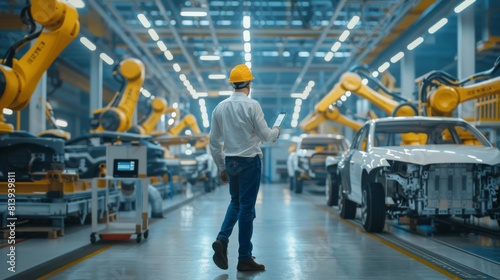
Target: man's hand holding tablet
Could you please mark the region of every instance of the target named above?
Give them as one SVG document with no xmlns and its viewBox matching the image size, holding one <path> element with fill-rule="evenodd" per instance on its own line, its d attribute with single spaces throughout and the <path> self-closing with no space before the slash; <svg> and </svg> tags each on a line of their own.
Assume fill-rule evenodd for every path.
<svg viewBox="0 0 500 280">
<path fill-rule="evenodd" d="M 281 130 L 280 128 L 283 122 L 286 115 L 286 114 L 287 113 L 283 112 L 279 114 L 273 126 L 274 129 L 274 127 L 278 128 L 279 132 Z M 279 138 L 279 133 L 278 136 Z"/>
</svg>

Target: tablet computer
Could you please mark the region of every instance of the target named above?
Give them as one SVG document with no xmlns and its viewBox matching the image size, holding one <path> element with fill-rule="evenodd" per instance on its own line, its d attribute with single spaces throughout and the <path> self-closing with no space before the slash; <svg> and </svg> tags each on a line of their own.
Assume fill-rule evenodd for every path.
<svg viewBox="0 0 500 280">
<path fill-rule="evenodd" d="M 286 114 L 287 113 L 283 112 L 279 114 L 273 126 L 274 127 L 276 126 L 281 127 L 282 124 L 286 115 Z"/>
</svg>

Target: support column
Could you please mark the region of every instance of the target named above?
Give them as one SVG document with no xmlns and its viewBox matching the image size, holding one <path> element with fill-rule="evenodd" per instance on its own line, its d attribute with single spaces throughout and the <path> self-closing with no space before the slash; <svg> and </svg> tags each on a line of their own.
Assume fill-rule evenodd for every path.
<svg viewBox="0 0 500 280">
<path fill-rule="evenodd" d="M 415 63 L 414 52 L 409 51 L 402 59 L 401 62 L 401 74 L 400 72 L 401 80 L 401 94 L 404 98 L 412 100 L 416 99 L 413 94 L 415 90 Z"/>
<path fill-rule="evenodd" d="M 102 99 L 103 101 L 103 69 L 102 62 L 97 51 L 93 51 L 91 54 L 91 58 L 90 81 L 90 103 L 89 101 L 90 106 L 90 110 L 89 115 L 91 120 L 93 116 L 92 112 L 97 109 L 103 108 Z"/>
<path fill-rule="evenodd" d="M 475 73 L 475 33 L 474 10 L 474 5 L 471 5 L 470 7 L 461 12 L 458 16 L 458 71 L 457 75 L 459 80 L 463 79 Z M 474 100 L 459 104 L 458 113 L 458 117 L 464 118 L 466 119 L 474 117 Z"/>
<path fill-rule="evenodd" d="M 37 134 L 45 130 L 46 130 L 46 116 L 45 114 L 46 110 L 45 106 L 46 106 L 47 79 L 46 71 L 42 76 L 31 98 L 29 105 L 29 116 L 28 129 L 29 133 L 33 134 Z"/>
</svg>

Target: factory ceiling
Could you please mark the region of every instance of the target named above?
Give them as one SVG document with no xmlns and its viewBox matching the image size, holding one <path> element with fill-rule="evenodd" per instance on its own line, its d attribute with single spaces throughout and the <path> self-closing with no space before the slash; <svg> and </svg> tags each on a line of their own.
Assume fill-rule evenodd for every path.
<svg viewBox="0 0 500 280">
<path fill-rule="evenodd" d="M 195 114 L 202 123 L 198 100 L 204 98 L 209 113 L 231 88 L 226 79 L 232 67 L 243 62 L 250 66 L 255 76 L 252 97 L 260 101 L 269 123 L 280 111 L 293 112 L 295 104 L 302 103 L 299 120 L 312 109 L 317 101 L 329 91 L 343 73 L 357 65 L 366 65 L 374 71 L 399 52 L 415 54 L 415 76 L 420 76 L 432 70 L 443 70 L 457 76 L 457 51 L 458 17 L 454 10 L 463 0 L 279 0 L 261 1 L 223 0 L 77 0 L 70 0 L 82 6 L 78 10 L 82 27 L 79 37 L 57 59 L 57 72 L 62 79 L 83 91 L 88 91 L 91 51 L 81 42 L 83 36 L 111 59 L 104 66 L 105 99 L 109 100 L 119 86 L 112 78 L 113 65 L 128 57 L 140 58 L 146 64 L 147 78 L 144 87 L 154 96 L 165 96 L 169 102 L 179 102 L 184 109 Z M 13 40 L 26 32 L 17 16 L 26 1 L 0 1 L 0 50 L 6 50 Z M 498 18 L 491 14 L 493 1 L 477 0 L 473 5 L 476 16 L 476 44 L 488 39 L 488 29 Z M 492 66 L 499 51 L 490 48 L 477 54 L 476 70 L 483 70 Z M 400 62 L 395 62 L 387 69 L 398 81 L 400 77 Z M 448 23 L 431 35 L 427 30 L 444 17 Z M 406 46 L 421 36 L 424 42 L 411 52 Z M 352 102 L 345 102 L 345 108 L 355 112 L 354 98 Z M 73 102 L 61 100 L 61 105 Z M 60 93 L 58 99 L 65 99 Z"/>
</svg>

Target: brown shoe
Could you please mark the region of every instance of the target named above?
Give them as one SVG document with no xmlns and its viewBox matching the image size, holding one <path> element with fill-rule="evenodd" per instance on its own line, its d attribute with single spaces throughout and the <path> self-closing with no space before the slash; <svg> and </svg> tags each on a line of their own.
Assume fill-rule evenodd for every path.
<svg viewBox="0 0 500 280">
<path fill-rule="evenodd" d="M 217 239 L 214 243 L 213 241 L 212 247 L 214 251 L 213 260 L 216 265 L 220 268 L 224 270 L 228 269 L 227 248 L 227 243 L 221 240 L 222 239 Z"/>
<path fill-rule="evenodd" d="M 252 257 L 248 259 L 241 259 L 238 261 L 237 270 L 240 271 L 265 271 L 265 266 L 261 264 L 259 264 L 254 261 L 254 257 Z"/>
</svg>

